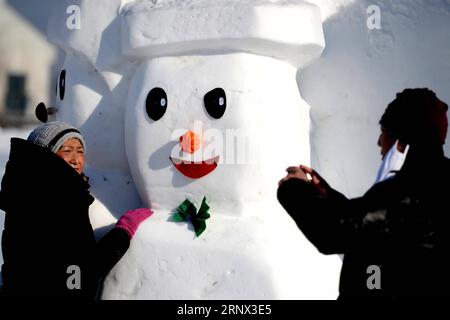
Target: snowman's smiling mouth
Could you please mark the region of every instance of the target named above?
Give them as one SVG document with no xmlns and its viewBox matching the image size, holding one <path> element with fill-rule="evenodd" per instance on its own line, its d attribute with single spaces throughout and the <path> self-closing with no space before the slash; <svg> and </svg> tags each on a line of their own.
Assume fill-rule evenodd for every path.
<svg viewBox="0 0 450 320">
<path fill-rule="evenodd" d="M 206 160 L 200 162 L 192 161 L 188 161 L 170 157 L 171 162 L 173 163 L 177 170 L 185 176 L 192 179 L 197 179 L 205 176 L 213 171 L 217 166 L 219 160 L 219 156 Z"/>
</svg>

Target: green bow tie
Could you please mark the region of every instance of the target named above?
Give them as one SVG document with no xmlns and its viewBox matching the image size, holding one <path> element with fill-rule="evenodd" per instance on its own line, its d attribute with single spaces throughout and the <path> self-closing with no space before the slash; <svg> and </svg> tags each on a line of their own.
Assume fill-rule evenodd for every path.
<svg viewBox="0 0 450 320">
<path fill-rule="evenodd" d="M 188 220 L 190 220 L 194 228 L 197 238 L 201 235 L 206 228 L 206 220 L 211 217 L 208 211 L 210 206 L 206 202 L 206 197 L 204 197 L 202 203 L 198 212 L 195 206 L 192 202 L 187 199 L 177 208 L 173 216 L 173 220 L 177 222 L 182 222 Z"/>
</svg>

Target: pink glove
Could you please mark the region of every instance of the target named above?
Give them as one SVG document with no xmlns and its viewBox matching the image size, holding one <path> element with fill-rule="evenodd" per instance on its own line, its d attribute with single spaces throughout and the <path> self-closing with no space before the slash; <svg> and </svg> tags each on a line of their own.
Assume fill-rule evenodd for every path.
<svg viewBox="0 0 450 320">
<path fill-rule="evenodd" d="M 118 221 L 116 224 L 116 228 L 121 228 L 125 230 L 130 236 L 130 240 L 134 236 L 139 226 L 142 222 L 153 214 L 153 211 L 147 208 L 138 208 L 140 209 L 131 210 L 127 211 Z"/>
</svg>

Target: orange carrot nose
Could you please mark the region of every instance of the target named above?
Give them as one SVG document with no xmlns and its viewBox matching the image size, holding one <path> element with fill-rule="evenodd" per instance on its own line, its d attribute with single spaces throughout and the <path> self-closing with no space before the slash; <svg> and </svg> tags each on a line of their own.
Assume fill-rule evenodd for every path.
<svg viewBox="0 0 450 320">
<path fill-rule="evenodd" d="M 201 146 L 202 145 L 202 141 L 199 135 L 198 135 L 192 131 L 190 131 L 180 137 L 180 143 L 181 149 L 185 152 L 191 153 L 191 154 L 198 150 Z"/>
</svg>

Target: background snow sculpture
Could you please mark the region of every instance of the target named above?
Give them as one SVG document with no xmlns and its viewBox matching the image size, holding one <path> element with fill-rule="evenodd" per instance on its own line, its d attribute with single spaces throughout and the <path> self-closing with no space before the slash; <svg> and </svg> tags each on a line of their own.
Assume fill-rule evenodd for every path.
<svg viewBox="0 0 450 320">
<path fill-rule="evenodd" d="M 279 3 L 264 1 L 223 1 L 212 4 L 208 1 L 164 2 L 141 1 L 127 5 L 122 12 L 123 53 L 128 57 L 141 60 L 130 84 L 125 119 L 125 141 L 127 156 L 137 188 L 144 203 L 155 211 L 151 220 L 143 224 L 127 254 L 112 272 L 105 283 L 104 298 L 209 299 L 270 299 L 335 298 L 340 262 L 336 256 L 321 256 L 303 236 L 294 223 L 277 202 L 276 191 L 280 175 L 289 164 L 298 162 L 309 163 L 309 108 L 300 95 L 295 80 L 298 69 L 319 55 L 324 47 L 319 8 L 301 1 L 286 1 Z M 211 219 L 207 220 L 207 230 L 197 239 L 190 225 L 170 221 L 173 210 L 187 198 L 198 206 L 205 195 L 210 206 Z M 186 147 L 180 140 L 192 136 L 197 138 Z M 196 170 L 207 170 L 207 175 L 197 174 Z M 210 103 L 208 95 L 217 95 Z M 180 168 L 175 161 L 183 159 Z M 299 30 L 293 36 L 291 29 Z"/>
</svg>

